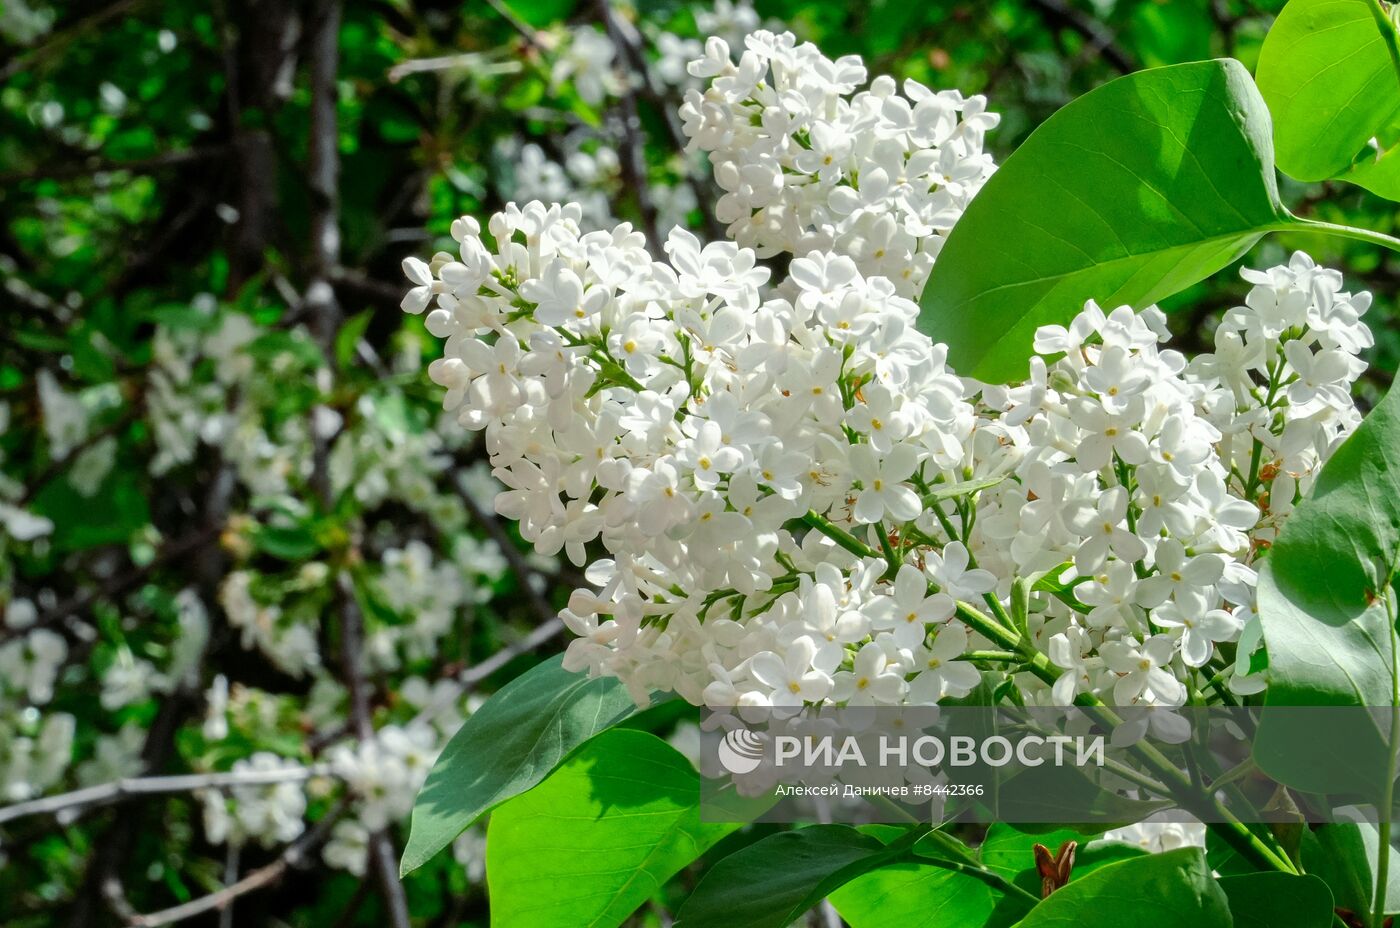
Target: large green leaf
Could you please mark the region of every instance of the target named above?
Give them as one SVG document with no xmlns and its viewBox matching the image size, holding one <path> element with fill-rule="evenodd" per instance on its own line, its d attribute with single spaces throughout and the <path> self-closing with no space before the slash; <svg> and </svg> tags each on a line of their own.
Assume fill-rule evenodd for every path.
<svg viewBox="0 0 1400 928">
<path fill-rule="evenodd" d="M 1395 27 L 1377 0 L 1291 0 L 1274 22 L 1261 49 L 1257 72 L 1259 89 L 1272 114 L 1278 167 L 1299 180 L 1314 181 L 1340 177 L 1393 197 L 1400 185 L 1400 160 L 1370 148 L 1372 138 L 1387 139 L 1400 117 L 1400 60 L 1397 56 Z"/>
<path fill-rule="evenodd" d="M 1008 928 L 1026 915 L 1028 908 L 1021 898 L 999 894 L 973 877 L 921 863 L 907 862 L 887 865 L 858 877 L 830 895 L 831 902 L 852 928 L 885 928 L 892 925 L 957 926 L 961 928 Z M 1000 823 L 992 825 L 978 853 L 983 865 L 1037 898 L 1041 892 L 1041 881 L 1034 867 L 1033 846 L 1039 842 L 1056 850 L 1066 840 L 1082 841 L 1072 875 L 1072 882 L 1119 861 L 1145 856 L 1142 850 L 1122 843 L 1086 839 L 1085 835 L 1067 828 L 1034 834 Z M 934 844 L 916 845 L 914 852 L 936 858 L 946 856 Z"/>
<path fill-rule="evenodd" d="M 999 900 L 987 885 L 970 876 L 925 864 L 906 862 L 885 866 L 860 876 L 830 894 L 830 902 L 851 928 L 889 928 L 893 926 L 983 926 L 992 917 Z"/>
<path fill-rule="evenodd" d="M 1262 872 L 1220 878 L 1219 885 L 1227 897 L 1235 928 L 1274 928 L 1285 925 L 1291 928 L 1327 928 L 1332 922 L 1334 900 L 1327 884 L 1318 877 L 1311 875 L 1298 876 L 1274 872 Z"/>
<path fill-rule="evenodd" d="M 491 924 L 500 928 L 607 928 L 619 925 L 669 879 L 739 824 L 701 823 L 699 813 L 700 777 L 689 761 L 653 734 L 629 729 L 613 729 L 593 738 L 539 785 L 496 809 L 489 822 L 487 841 L 487 873 L 491 904 Z"/>
<path fill-rule="evenodd" d="M 556 656 L 508 683 L 473 714 L 443 749 L 414 805 L 409 837 L 401 864 L 403 874 L 416 869 L 451 842 L 478 817 L 504 801 L 538 784 L 577 746 L 637 711 L 624 686 L 612 678 L 591 678 L 562 669 L 562 656 Z"/>
<path fill-rule="evenodd" d="M 1265 232 L 1295 223 L 1280 203 L 1276 187 L 1268 113 L 1244 65 L 1226 58 L 1137 72 L 1099 87 L 1057 111 L 996 171 L 950 233 L 923 293 L 919 327 L 937 342 L 947 342 L 951 364 L 961 373 L 990 381 L 1022 377 L 1036 327 L 1069 321 L 1091 297 L 1108 307 L 1127 304 L 1142 308 L 1208 276 L 1242 255 Z"/>
<path fill-rule="evenodd" d="M 840 886 L 894 858 L 900 851 L 845 825 L 818 825 L 772 835 L 744 848 L 713 865 L 677 914 L 676 928 L 785 928 Z"/>
<path fill-rule="evenodd" d="M 1024 832 L 1012 825 L 997 823 L 991 826 L 979 850 L 979 857 L 984 865 L 1033 895 L 1040 896 L 1041 880 L 1035 868 L 1033 849 L 1039 843 L 1055 851 L 1066 841 L 1075 841 L 1079 843 L 1070 881 L 1082 878 L 1100 868 L 1117 862 L 1142 856 L 1145 852 L 1140 847 L 1117 841 L 1093 840 L 1088 836 L 1067 828 L 1041 833 Z"/>
<path fill-rule="evenodd" d="M 1137 928 L 1179 928 L 1185 924 L 1197 928 L 1231 928 L 1232 921 L 1226 897 L 1212 876 L 1200 849 L 1191 848 L 1144 856 L 1105 866 L 1064 886 L 1042 901 L 1019 924 L 1019 928 L 1121 928 L 1124 924 Z"/>
<path fill-rule="evenodd" d="M 1261 570 L 1258 595 L 1263 633 L 1269 657 L 1267 706 L 1393 706 L 1392 639 L 1386 607 L 1400 554 L 1400 391 L 1392 390 L 1326 463 L 1310 494 L 1289 517 Z M 1391 711 L 1337 713 L 1330 724 L 1308 724 L 1308 713 L 1264 710 L 1254 750 L 1259 766 L 1280 782 L 1309 791 L 1355 791 L 1375 799 L 1384 786 Z M 1308 751 L 1296 750 L 1300 725 L 1310 731 Z"/>
<path fill-rule="evenodd" d="M 1301 845 L 1303 867 L 1324 881 L 1331 890 L 1335 905 L 1357 912 L 1372 912 L 1376 884 L 1379 838 L 1376 826 L 1368 823 L 1336 823 L 1324 825 L 1308 833 Z M 1386 884 L 1386 914 L 1400 912 L 1400 855 L 1392 846 Z"/>
</svg>

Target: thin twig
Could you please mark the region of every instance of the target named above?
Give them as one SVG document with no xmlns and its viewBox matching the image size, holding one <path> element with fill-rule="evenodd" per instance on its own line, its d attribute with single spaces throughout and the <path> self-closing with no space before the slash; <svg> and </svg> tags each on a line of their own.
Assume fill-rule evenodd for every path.
<svg viewBox="0 0 1400 928">
<path fill-rule="evenodd" d="M 128 919 L 127 923 L 130 928 L 155 928 L 180 922 L 209 912 L 223 910 L 241 896 L 277 882 L 292 868 L 300 866 L 307 858 L 329 835 L 333 826 L 345 812 L 346 804 L 342 802 L 295 841 L 288 845 L 275 861 L 250 873 L 235 883 L 213 893 L 170 908 Z"/>
<path fill-rule="evenodd" d="M 353 730 L 360 741 L 371 741 L 375 735 L 371 714 L 368 687 L 361 664 L 363 629 L 363 617 L 355 600 L 350 575 L 342 570 L 337 580 L 337 599 L 341 621 L 341 653 L 344 678 L 349 691 Z M 369 861 L 377 877 L 387 910 L 389 925 L 393 928 L 411 928 L 405 894 L 398 875 L 397 854 L 387 828 L 372 832 L 369 838 Z"/>
<path fill-rule="evenodd" d="M 87 32 L 96 28 L 111 18 L 127 13 L 142 4 L 146 0 L 120 0 L 82 19 L 67 27 L 53 33 L 40 45 L 18 56 L 0 68 L 0 82 L 4 82 L 43 59 L 59 52 L 75 39 Z"/>
<path fill-rule="evenodd" d="M 501 0 L 487 0 L 487 4 L 519 33 L 527 44 L 542 52 L 546 50 L 550 44 L 544 36 L 523 20 Z"/>
<path fill-rule="evenodd" d="M 1037 10 L 1048 25 L 1069 28 L 1088 41 L 1092 52 L 1100 54 L 1119 72 L 1125 74 L 1135 71 L 1137 67 L 1129 55 L 1118 45 L 1112 32 L 1100 22 L 1072 7 L 1064 0 L 1030 0 L 1030 5 Z"/>
<path fill-rule="evenodd" d="M 679 118 L 676 102 L 668 97 L 662 85 L 654 76 L 645 55 L 642 35 L 630 22 L 612 12 L 609 6 L 609 19 L 612 25 L 614 43 L 640 81 L 640 89 L 646 98 L 661 114 L 674 151 L 684 154 L 690 146 Z M 713 208 L 718 196 L 713 179 L 704 164 L 697 166 L 691 158 L 684 158 L 687 180 L 696 198 L 697 206 L 704 219 L 709 237 L 714 241 L 724 237 L 725 229 L 715 217 Z"/>
<path fill-rule="evenodd" d="M 132 905 L 128 899 L 120 876 L 115 873 L 111 873 L 103 881 L 101 887 L 101 893 L 111 911 L 126 923 L 141 916 Z"/>
<path fill-rule="evenodd" d="M 151 560 L 114 577 L 97 586 L 90 587 L 47 610 L 33 622 L 23 628 L 0 627 L 0 644 L 24 635 L 34 629 L 59 625 L 69 618 L 85 611 L 98 600 L 114 597 L 141 583 L 156 569 L 172 561 L 185 557 L 218 536 L 222 526 L 212 525 L 197 530 L 162 547 Z"/>
<path fill-rule="evenodd" d="M 530 581 L 541 572 L 531 567 L 502 524 L 473 498 L 459 476 L 453 483 L 471 519 L 491 537 L 505 559 L 521 589 L 540 622 L 544 625 L 557 617 L 557 612 Z"/>
<path fill-rule="evenodd" d="M 463 697 L 473 691 L 479 683 L 516 658 L 535 650 L 557 636 L 565 627 L 563 621 L 556 617 L 545 624 L 537 627 L 524 637 L 509 645 L 496 651 L 485 659 L 445 679 L 452 679 L 457 685 L 445 693 L 437 693 L 422 707 L 409 723 L 409 727 L 427 723 L 439 712 L 454 704 Z M 349 727 L 338 727 L 317 733 L 308 743 L 309 748 L 315 755 L 348 737 Z"/>
<path fill-rule="evenodd" d="M 536 628 L 528 635 L 511 645 L 500 649 L 484 660 L 461 671 L 455 678 L 457 685 L 448 693 L 435 695 L 415 716 L 410 725 L 427 722 L 440 711 L 455 703 L 474 689 L 479 683 L 516 658 L 532 651 L 554 638 L 565 629 L 563 621 L 556 617 L 547 623 Z"/>
<path fill-rule="evenodd" d="M 115 436 L 138 420 L 144 408 L 145 393 L 143 390 L 133 405 L 135 408 L 110 425 L 94 431 L 74 446 L 65 454 L 48 462 L 44 469 L 30 479 L 16 501 L 16 505 L 25 505 L 51 480 L 60 474 L 86 452 L 107 438 Z"/>
<path fill-rule="evenodd" d="M 46 164 L 29 170 L 0 174 L 0 186 L 8 186 L 31 180 L 66 180 L 116 172 L 149 173 L 163 168 L 219 158 L 227 154 L 231 148 L 227 145 L 217 144 L 162 153 L 148 158 L 128 160 L 115 160 L 91 158 L 78 163 Z"/>
<path fill-rule="evenodd" d="M 241 846 L 233 842 L 229 842 L 226 849 L 224 880 L 225 887 L 233 885 L 237 882 L 237 876 L 241 852 Z M 233 928 L 234 903 L 231 901 L 220 910 L 219 928 Z"/>
<path fill-rule="evenodd" d="M 519 73 L 523 70 L 523 65 L 518 61 L 491 61 L 479 51 L 452 55 L 428 58 L 405 60 L 388 69 L 387 78 L 393 84 L 412 74 L 449 70 L 471 70 L 473 76 L 480 77 Z"/>
<path fill-rule="evenodd" d="M 649 250 L 659 258 L 662 242 L 659 232 L 657 209 L 648 188 L 644 141 L 637 104 L 636 88 L 624 68 L 625 85 L 619 98 L 617 110 L 622 125 L 623 141 L 620 163 L 624 182 L 631 191 L 637 203 Z M 596 0 L 597 14 L 613 43 L 620 65 L 627 61 L 626 41 L 608 0 Z"/>
<path fill-rule="evenodd" d="M 528 635 L 511 645 L 498 650 L 489 657 L 461 672 L 457 677 L 457 682 L 461 684 L 463 693 L 470 691 L 479 683 L 517 657 L 530 652 L 552 639 L 565 629 L 564 622 L 556 617 L 545 624 L 537 627 Z"/>
<path fill-rule="evenodd" d="M 132 778 L 126 778 L 60 794 L 38 798 L 0 807 L 0 824 L 31 816 L 57 814 L 109 805 L 138 797 L 187 792 L 206 789 L 225 789 L 303 781 L 326 772 L 313 768 L 262 770 Z"/>
</svg>

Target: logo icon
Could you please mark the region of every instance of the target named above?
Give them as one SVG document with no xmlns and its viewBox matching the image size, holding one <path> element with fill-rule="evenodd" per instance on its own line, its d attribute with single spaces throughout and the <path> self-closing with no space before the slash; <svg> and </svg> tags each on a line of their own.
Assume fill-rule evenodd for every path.
<svg viewBox="0 0 1400 928">
<path fill-rule="evenodd" d="M 745 729 L 734 729 L 725 733 L 718 745 L 717 751 L 719 762 L 724 769 L 733 774 L 744 775 L 753 772 L 762 763 L 766 739 L 761 735 Z"/>
</svg>

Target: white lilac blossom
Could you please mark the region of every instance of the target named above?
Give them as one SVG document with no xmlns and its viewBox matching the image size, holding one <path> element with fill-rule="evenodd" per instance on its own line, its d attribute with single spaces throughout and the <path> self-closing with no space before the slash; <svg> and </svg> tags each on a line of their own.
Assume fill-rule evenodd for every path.
<svg viewBox="0 0 1400 928">
<path fill-rule="evenodd" d="M 516 139 L 508 139 L 497 145 L 496 157 L 508 167 L 509 182 L 504 185 L 511 198 L 521 201 L 536 199 L 544 201 L 577 202 L 582 209 L 584 222 L 590 227 L 597 228 L 614 223 L 609 194 L 619 183 L 620 165 L 616 150 L 600 142 L 590 152 L 578 147 L 569 153 L 562 163 L 552 160 L 537 143 L 520 144 Z"/>
<path fill-rule="evenodd" d="M 307 806 L 304 784 L 296 781 L 234 786 L 228 790 L 228 795 L 216 790 L 201 791 L 206 837 L 215 844 L 229 843 L 240 846 L 252 841 L 268 848 L 293 840 L 305 829 L 303 818 Z M 235 762 L 232 769 L 234 773 L 272 773 L 297 770 L 298 765 L 268 752 L 258 752 L 248 759 Z"/>
<path fill-rule="evenodd" d="M 555 59 L 551 75 L 551 82 L 556 88 L 568 81 L 583 101 L 595 105 L 601 103 L 607 95 L 616 93 L 620 85 L 613 64 L 616 52 L 612 41 L 599 29 L 589 26 L 581 26 L 572 30 Z"/>
<path fill-rule="evenodd" d="M 759 31 L 749 35 L 737 63 L 731 59 L 729 42 L 715 36 L 706 43 L 704 55 L 689 66 L 691 75 L 711 80 L 707 90 L 690 89 L 680 113 L 692 148 L 708 153 L 723 195 L 716 206 L 716 218 L 727 225 L 731 239 L 759 254 L 831 252 L 853 259 L 865 278 L 878 277 L 902 297 L 917 296 L 947 232 L 994 168 L 991 156 L 983 151 L 984 135 L 999 122 L 980 96 L 966 97 L 955 91 L 934 91 L 909 79 L 901 92 L 891 77 L 876 77 L 865 91 L 866 69 L 857 55 L 827 60 L 812 43 L 798 45 L 792 35 Z"/>
<path fill-rule="evenodd" d="M 1149 853 L 1160 853 L 1186 847 L 1204 848 L 1206 844 L 1206 826 L 1198 822 L 1156 821 L 1148 820 L 1108 831 L 1102 840 L 1121 842 L 1136 846 Z"/>
<path fill-rule="evenodd" d="M 756 32 L 736 65 L 723 43 L 711 42 L 692 72 L 713 80 L 685 104 L 686 133 L 713 158 L 732 242 L 703 243 L 679 228 L 663 243 L 668 262 L 653 261 L 632 226 L 583 232 L 576 204 L 512 203 L 482 226 L 466 216 L 451 227 L 459 250 L 404 263 L 418 295 L 405 303 L 446 346 L 429 370 L 461 426 L 482 432 L 501 491 L 494 505 L 542 555 L 564 554 L 587 572 L 561 616 L 574 633 L 565 666 L 622 679 L 640 703 L 653 691 L 674 691 L 695 704 L 793 707 L 811 703 L 926 704 L 975 686 L 975 670 L 957 658 L 993 644 L 962 619 L 958 598 L 1005 610 L 1017 579 L 1050 577 L 1052 591 L 1029 595 L 1027 631 L 1063 674 L 1055 685 L 1018 676 L 1027 703 L 1063 703 L 1086 691 L 1119 703 L 1177 705 L 1209 681 L 1245 694 L 1261 686 L 1247 656 L 1258 644 L 1253 561 L 1359 415 L 1348 396 L 1370 336 L 1361 320 L 1370 297 L 1343 292 L 1340 276 L 1297 254 L 1286 266 L 1243 273 L 1254 289 L 1215 332 L 1217 351 L 1190 360 L 1169 345 L 1163 313 L 1087 305 L 1069 325 L 1041 328 L 1024 383 L 996 387 L 961 378 L 946 364 L 946 348 L 915 330 L 916 295 L 946 233 L 992 168 L 981 138 L 996 122 L 982 100 L 877 78 L 869 87 L 859 59 L 829 60 L 791 36 Z M 787 279 L 774 281 L 760 258 L 782 252 L 792 256 Z"/>
<path fill-rule="evenodd" d="M 345 782 L 355 797 L 359 821 L 370 831 L 377 831 L 407 816 L 437 754 L 440 735 L 427 725 L 396 726 L 390 725 L 377 730 L 373 739 L 339 745 L 329 756 L 330 769 Z"/>
</svg>

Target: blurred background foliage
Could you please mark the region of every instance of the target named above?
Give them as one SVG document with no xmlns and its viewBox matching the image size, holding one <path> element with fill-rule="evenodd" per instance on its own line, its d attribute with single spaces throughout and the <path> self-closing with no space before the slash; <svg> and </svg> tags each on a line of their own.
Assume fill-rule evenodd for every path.
<svg viewBox="0 0 1400 928">
<path fill-rule="evenodd" d="M 485 216 L 512 199 L 581 199 L 599 226 L 610 216 L 658 229 L 680 221 L 708 234 L 709 178 L 678 150 L 673 114 L 687 80 L 681 66 L 710 29 L 744 20 L 727 3 L 555 0 L 0 0 L 0 505 L 7 514 L 0 541 L 0 703 L 0 806 L 120 776 L 224 770 L 261 750 L 306 766 L 324 762 L 337 741 L 408 732 L 439 708 L 421 693 L 446 683 L 448 709 L 428 724 L 432 739 L 393 756 L 412 772 L 470 708 L 469 689 L 493 689 L 531 661 L 555 630 L 546 623 L 577 578 L 570 567 L 531 557 L 489 514 L 490 488 L 465 431 L 437 426 L 438 393 L 422 373 L 435 341 L 400 310 L 403 257 L 452 248 L 449 225 L 459 215 Z M 827 55 L 861 54 L 872 71 L 987 95 L 1003 122 L 989 142 L 999 161 L 1067 100 L 1129 70 L 1228 54 L 1253 67 L 1276 0 L 1003 0 L 956 2 L 756 0 L 753 20 L 818 43 Z M 135 915 L 198 901 L 231 881 L 287 860 L 278 843 L 214 841 L 199 802 L 178 795 L 0 824 L 0 926 L 143 924 Z M 378 853 L 397 854 L 405 806 L 378 820 L 356 799 L 336 855 L 308 850 L 306 873 L 239 896 L 232 915 L 206 908 L 190 924 L 401 926 L 400 902 L 415 925 L 486 924 L 479 850 L 468 845 L 413 875 L 397 903 Z M 1388 384 L 1400 358 L 1395 259 L 1360 243 L 1293 235 L 1267 239 L 1248 260 L 1266 267 L 1301 247 L 1377 296 L 1370 391 Z M 1394 233 L 1397 207 L 1354 186 L 1285 183 L 1285 199 L 1297 213 Z M 1230 271 L 1172 299 L 1173 324 L 1189 349 L 1206 344 L 1212 324 L 1245 290 Z M 309 786 L 306 819 L 331 825 L 351 766 Z M 34 682 L 38 627 L 64 639 L 50 690 Z M 43 766 L 45 724 L 58 713 L 76 720 L 61 762 Z M 665 893 L 638 923 L 667 924 Z M 433 629 L 420 628 L 429 608 L 443 613 Z M 433 600 L 454 575 L 462 588 Z"/>
</svg>

